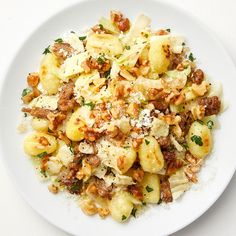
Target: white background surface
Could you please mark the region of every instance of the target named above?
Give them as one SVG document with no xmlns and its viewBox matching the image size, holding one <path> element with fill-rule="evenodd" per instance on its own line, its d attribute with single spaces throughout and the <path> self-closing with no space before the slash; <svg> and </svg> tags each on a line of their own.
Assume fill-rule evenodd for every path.
<svg viewBox="0 0 236 236">
<path fill-rule="evenodd" d="M 29 34 L 42 22 L 55 13 L 67 6 L 78 1 L 74 0 L 33 0 L 0 0 L 0 84 L 2 80 L 4 72 L 17 49 Z M 14 235 L 35 236 L 69 236 L 48 223 L 34 212 L 23 200 L 16 191 L 12 183 L 7 174 L 7 171 L 0 161 L 0 235 L 5 236 L 16 236 Z M 169 0 L 167 1 L 178 6 L 192 13 L 215 32 L 218 37 L 222 42 L 236 64 L 236 29 L 235 25 L 236 19 L 236 2 L 233 0 L 217 0 L 213 1 L 207 0 Z M 236 216 L 236 206 L 235 202 L 236 192 L 236 177 L 235 175 L 225 192 L 209 211 L 205 213 L 202 217 L 184 229 L 174 234 L 176 236 L 199 235 L 203 236 L 208 235 L 212 235 L 216 236 L 221 235 L 230 236 L 236 235 L 236 226 L 235 222 Z"/>
</svg>

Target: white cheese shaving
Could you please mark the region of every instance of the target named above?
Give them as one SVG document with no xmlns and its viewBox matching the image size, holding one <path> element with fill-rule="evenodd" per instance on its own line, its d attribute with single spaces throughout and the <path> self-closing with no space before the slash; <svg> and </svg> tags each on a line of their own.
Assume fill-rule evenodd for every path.
<svg viewBox="0 0 236 236">
<path fill-rule="evenodd" d="M 74 33 L 71 33 L 69 34 L 64 37 L 64 41 L 68 43 L 75 49 L 79 52 L 84 52 L 85 49 L 84 48 L 83 42 L 79 39 L 78 35 Z"/>
<path fill-rule="evenodd" d="M 81 153 L 88 154 L 94 154 L 94 149 L 92 145 L 87 143 L 88 142 L 81 142 L 79 145 L 79 150 Z"/>
<path fill-rule="evenodd" d="M 35 98 L 30 102 L 29 107 L 31 108 L 36 107 L 52 110 L 56 110 L 58 106 L 57 104 L 58 102 L 59 96 L 57 95 L 53 96 L 43 95 L 38 96 L 40 97 Z"/>
</svg>

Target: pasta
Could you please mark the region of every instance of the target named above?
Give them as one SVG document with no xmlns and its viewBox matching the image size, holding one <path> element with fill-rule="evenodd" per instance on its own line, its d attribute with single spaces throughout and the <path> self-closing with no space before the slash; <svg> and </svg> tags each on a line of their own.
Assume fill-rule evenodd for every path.
<svg viewBox="0 0 236 236">
<path fill-rule="evenodd" d="M 147 203 L 160 206 L 174 201 L 198 181 L 198 173 L 205 159 L 210 153 L 213 147 L 213 129 L 219 127 L 217 116 L 221 110 L 222 89 L 220 83 L 208 82 L 203 71 L 197 67 L 196 59 L 182 36 L 172 33 L 170 29 L 153 30 L 150 25 L 152 19 L 142 14 L 132 23 L 121 12 L 111 11 L 110 18 L 101 17 L 98 23 L 80 35 L 72 31 L 53 41 L 44 51 L 38 72 L 30 73 L 27 77 L 28 86 L 22 91 L 24 122 L 30 121 L 33 132 L 27 135 L 23 144 L 25 153 L 33 159 L 41 177 L 51 182 L 48 188 L 53 194 L 66 191 L 77 197 L 81 211 L 90 216 L 97 214 L 103 219 L 109 215 L 117 222 L 125 222 L 131 217 L 138 217 Z"/>
</svg>

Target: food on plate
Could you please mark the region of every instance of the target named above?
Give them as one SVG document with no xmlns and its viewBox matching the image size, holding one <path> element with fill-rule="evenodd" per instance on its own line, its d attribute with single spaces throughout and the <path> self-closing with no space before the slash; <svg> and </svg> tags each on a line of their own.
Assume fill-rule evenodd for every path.
<svg viewBox="0 0 236 236">
<path fill-rule="evenodd" d="M 44 50 L 38 72 L 30 73 L 27 78 L 28 87 L 23 90 L 22 95 L 24 119 L 30 122 L 32 131 L 24 140 L 24 151 L 35 162 L 41 176 L 49 182 L 49 191 L 55 194 L 64 191 L 77 196 L 79 204 L 83 212 L 89 215 L 99 214 L 102 219 L 110 215 L 118 222 L 125 222 L 132 216 L 136 218 L 146 204 L 156 204 L 173 202 L 198 181 L 197 175 L 206 158 L 211 151 L 213 145 L 212 132 L 217 123 L 217 116 L 221 110 L 221 88 L 219 84 L 211 83 L 204 72 L 197 66 L 195 57 L 186 44 L 184 37 L 174 33 L 169 29 L 152 30 L 150 26 L 151 19 L 144 15 L 139 15 L 133 23 L 119 11 L 111 11 L 109 19 L 102 17 L 96 25 L 81 35 L 72 31 L 55 40 Z"/>
</svg>

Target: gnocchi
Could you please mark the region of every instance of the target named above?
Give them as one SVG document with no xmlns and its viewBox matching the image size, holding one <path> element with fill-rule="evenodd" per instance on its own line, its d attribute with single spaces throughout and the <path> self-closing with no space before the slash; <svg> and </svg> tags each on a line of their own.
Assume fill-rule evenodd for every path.
<svg viewBox="0 0 236 236">
<path fill-rule="evenodd" d="M 41 132 L 36 132 L 26 137 L 24 141 L 24 149 L 25 153 L 31 156 L 35 156 L 45 152 L 48 154 L 53 153 L 57 148 L 57 141 L 55 137 Z"/>
<path fill-rule="evenodd" d="M 158 173 L 164 166 L 164 160 L 163 155 L 161 151 L 160 147 L 156 139 L 150 136 L 149 137 L 145 137 L 145 138 L 139 148 L 138 154 L 139 154 L 140 163 L 144 171 L 151 173 Z"/>
<path fill-rule="evenodd" d="M 202 124 L 197 121 L 195 121 L 191 126 L 188 134 L 187 141 L 189 148 L 189 150 L 193 156 L 199 158 L 203 158 L 207 156 L 211 150 L 212 146 L 212 138 L 210 130 L 206 125 Z"/>
<path fill-rule="evenodd" d="M 158 203 L 160 199 L 160 180 L 157 174 L 145 173 L 144 177 L 141 183 L 141 184 L 143 188 L 143 201 L 147 203 Z"/>
</svg>

